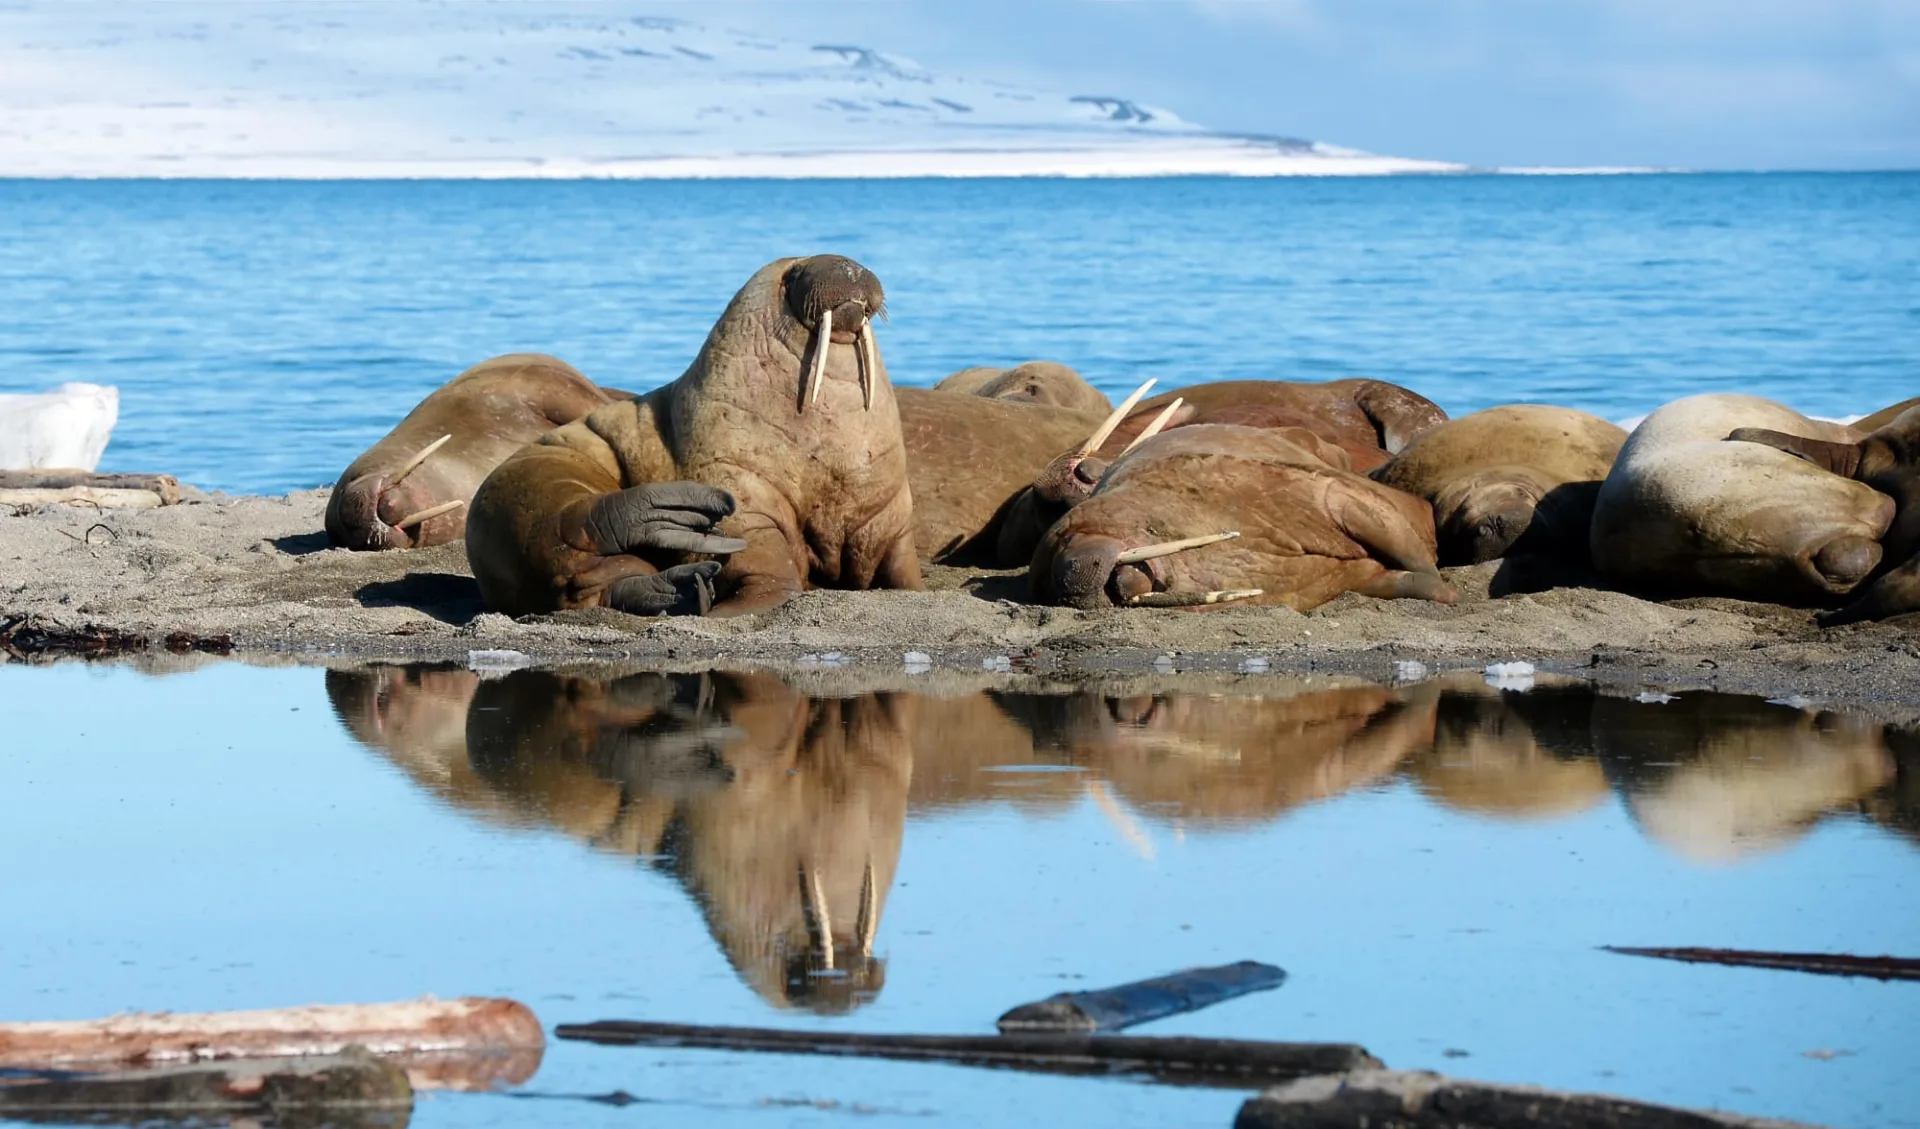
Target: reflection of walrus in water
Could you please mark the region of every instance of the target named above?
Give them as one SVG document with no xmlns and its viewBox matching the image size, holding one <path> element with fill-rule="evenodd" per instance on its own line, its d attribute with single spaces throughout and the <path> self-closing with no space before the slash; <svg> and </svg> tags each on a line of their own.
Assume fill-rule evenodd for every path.
<svg viewBox="0 0 1920 1129">
<path fill-rule="evenodd" d="M 1812 420 L 1774 402 L 1746 395 L 1710 394 L 1681 399 L 1657 409 L 1632 432 L 1597 495 L 1590 537 L 1594 563 L 1604 578 L 1627 589 L 1655 596 L 1721 595 L 1772 602 L 1826 604 L 1852 591 L 1874 570 L 1882 555 L 1878 541 L 1894 517 L 1894 503 L 1867 485 L 1827 472 L 1765 443 L 1725 441 L 1739 428 L 1759 428 L 1814 440 L 1851 444 L 1860 437 L 1844 426 Z"/>
<path fill-rule="evenodd" d="M 1920 406 L 1894 414 L 1857 442 L 1847 443 L 1816 439 L 1762 428 L 1740 428 L 1729 436 L 1730 441 L 1762 444 L 1795 456 L 1818 468 L 1865 485 L 1893 500 L 1896 508 L 1894 519 L 1881 538 L 1882 557 L 1876 577 L 1852 593 L 1856 598 L 1846 606 L 1821 618 L 1822 624 L 1831 625 L 1920 611 Z"/>
<path fill-rule="evenodd" d="M 1089 498 L 1110 463 L 1163 429 L 1212 424 L 1288 430 L 1297 441 L 1334 466 L 1366 473 L 1448 418 L 1438 406 L 1405 388 L 1379 381 L 1350 379 L 1320 383 L 1272 381 L 1233 381 L 1196 385 L 1142 400 L 1155 381 L 1146 382 L 1083 441 L 1061 452 L 1033 478 L 1031 487 L 1016 500 L 1000 530 L 997 554 L 1003 568 L 1027 564 L 1041 535 L 1066 512 Z"/>
<path fill-rule="evenodd" d="M 514 615 L 596 605 L 639 611 L 750 612 L 779 604 L 808 586 L 918 588 L 921 583 L 899 417 L 870 323 L 885 307 L 880 282 L 849 259 L 831 255 L 775 261 L 755 274 L 728 305 L 685 374 L 632 402 L 610 405 L 523 448 L 499 466 L 474 496 L 468 523 L 468 557 L 489 608 Z M 721 518 L 722 538 L 673 530 L 675 512 Z M 731 504 L 659 498 L 663 483 L 730 494 Z M 731 553 L 724 566 L 711 561 L 688 563 L 687 553 Z"/>
<path fill-rule="evenodd" d="M 1895 777 L 1882 726 L 1857 719 L 1715 694 L 1685 694 L 1661 704 L 1606 697 L 1596 699 L 1592 715 L 1594 748 L 1640 827 L 1652 838 L 1682 854 L 1705 861 L 1725 861 L 1792 842 L 1829 813 L 1854 806 Z"/>
<path fill-rule="evenodd" d="M 1458 595 L 1437 573 L 1431 506 L 1422 500 L 1330 464 L 1304 445 L 1312 439 L 1295 431 L 1197 424 L 1159 434 L 1117 460 L 1103 475 L 1097 491 L 1048 530 L 1033 558 L 1029 579 L 1037 601 L 1091 609 L 1110 606 L 1196 606 L 1237 599 L 1307 610 L 1348 591 L 1384 598 L 1412 597 L 1451 603 Z"/>
<path fill-rule="evenodd" d="M 1479 815 L 1510 818 L 1557 817 L 1584 810 L 1601 802 L 1610 793 L 1606 777 L 1594 755 L 1589 721 L 1594 693 L 1588 684 L 1571 680 L 1559 685 L 1542 682 L 1522 694 L 1494 688 L 1477 672 L 1444 676 L 1431 683 L 1440 691 L 1436 735 L 1431 749 L 1410 761 L 1406 771 L 1424 795 L 1451 808 Z"/>
<path fill-rule="evenodd" d="M 1513 555 L 1540 555 L 1584 561 L 1589 558 L 1589 531 L 1595 499 L 1628 433 L 1608 421 L 1570 409 L 1528 404 L 1492 408 L 1452 420 L 1427 431 L 1370 475 L 1377 481 L 1425 499 L 1433 505 L 1441 566 L 1473 564 Z"/>
</svg>

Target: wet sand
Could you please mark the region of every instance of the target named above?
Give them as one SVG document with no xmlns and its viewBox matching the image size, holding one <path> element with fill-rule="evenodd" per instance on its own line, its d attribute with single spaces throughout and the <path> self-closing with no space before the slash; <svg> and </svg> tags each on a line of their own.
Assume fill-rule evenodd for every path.
<svg viewBox="0 0 1920 1129">
<path fill-rule="evenodd" d="M 1348 596 L 1306 614 L 1278 608 L 1229 607 L 1200 612 L 1140 609 L 1091 612 L 1019 604 L 1026 582 L 1021 574 L 934 566 L 926 593 L 813 591 L 771 612 L 734 619 L 643 619 L 600 609 L 516 620 L 484 611 L 460 544 L 408 552 L 354 553 L 330 548 L 322 529 L 326 490 L 275 497 L 207 495 L 162 510 L 104 511 L 58 505 L 0 519 L 0 624 L 28 616 L 37 627 L 113 629 L 162 640 L 171 633 L 231 637 L 236 652 L 257 657 L 467 660 L 474 650 L 513 650 L 541 663 L 610 659 L 688 666 L 799 668 L 849 666 L 900 669 L 905 652 L 925 652 L 938 672 L 1006 665 L 1014 672 L 1069 679 L 1133 672 L 1234 671 L 1248 658 L 1266 658 L 1274 671 L 1320 670 L 1392 681 L 1398 663 L 1419 662 L 1434 671 L 1517 661 L 1619 687 L 1706 688 L 1809 700 L 1881 714 L 1920 712 L 1920 644 L 1913 618 L 1822 630 L 1809 610 L 1718 599 L 1653 602 L 1581 586 L 1491 598 L 1507 585 L 1493 565 L 1448 571 L 1464 598 L 1455 606 Z"/>
</svg>

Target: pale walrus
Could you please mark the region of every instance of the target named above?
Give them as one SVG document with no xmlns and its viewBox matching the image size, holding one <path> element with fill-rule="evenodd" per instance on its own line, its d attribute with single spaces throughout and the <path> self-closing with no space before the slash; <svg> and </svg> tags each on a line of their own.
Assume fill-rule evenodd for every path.
<svg viewBox="0 0 1920 1129">
<path fill-rule="evenodd" d="M 1856 592 L 1857 598 L 1837 611 L 1821 617 L 1821 623 L 1830 625 L 1920 611 L 1920 407 L 1910 407 L 1896 414 L 1856 443 L 1837 443 L 1761 428 L 1737 428 L 1729 437 L 1732 441 L 1764 444 L 1800 458 L 1814 466 L 1865 485 L 1893 500 L 1897 514 L 1881 539 L 1882 563 L 1880 574 Z"/>
<path fill-rule="evenodd" d="M 1062 452 L 1035 477 L 1028 492 L 1016 501 L 1000 528 L 998 559 L 1002 567 L 1015 567 L 1029 560 L 1041 534 L 1066 512 L 1086 499 L 1111 461 L 1147 437 L 1167 428 L 1207 424 L 1300 429 L 1313 437 L 1316 453 L 1329 446 L 1345 453 L 1334 465 L 1364 473 L 1382 464 L 1422 434 L 1448 420 L 1446 414 L 1429 400 L 1397 385 L 1365 378 L 1325 382 L 1233 381 L 1196 385 L 1142 400 L 1155 381 L 1148 380 L 1079 446 Z"/>
<path fill-rule="evenodd" d="M 1196 424 L 1159 434 L 1112 463 L 1090 498 L 1060 519 L 1043 537 L 1030 565 L 1030 583 L 1037 600 L 1084 608 L 1115 606 L 1195 606 L 1241 599 L 1307 610 L 1348 591 L 1379 597 L 1413 597 L 1451 603 L 1458 595 L 1437 573 L 1432 509 L 1425 501 L 1330 464 L 1306 446 L 1313 438 L 1296 430 Z"/>
<path fill-rule="evenodd" d="M 1110 412 L 1113 406 L 1108 398 L 1070 367 L 1053 361 L 1028 361 L 1006 369 L 978 366 L 957 371 L 935 384 L 933 390 L 998 399 L 1031 402 L 1082 411 Z"/>
<path fill-rule="evenodd" d="M 610 405 L 527 446 L 501 464 L 475 494 L 468 523 L 468 557 L 489 609 L 515 615 L 598 605 L 633 611 L 743 613 L 775 606 L 809 586 L 918 588 L 922 581 L 914 543 L 907 465 L 894 396 L 870 324 L 885 305 L 880 281 L 862 265 L 838 255 L 776 260 L 756 273 L 730 302 L 686 373 L 632 402 Z M 687 553 L 730 553 L 727 562 L 688 563 Z M 724 536 L 711 536 L 699 522 L 716 519 Z"/>
<path fill-rule="evenodd" d="M 353 461 L 336 483 L 326 511 L 325 528 L 334 546 L 360 550 L 424 547 L 461 539 L 466 524 L 463 509 L 486 476 L 513 452 L 555 428 L 632 394 L 600 388 L 567 363 L 543 354 L 508 354 L 474 365 L 426 397 L 386 436 Z"/>
<path fill-rule="evenodd" d="M 1845 426 L 1812 420 L 1776 402 L 1741 394 L 1705 394 L 1674 401 L 1651 413 L 1629 436 L 1596 499 L 1590 542 L 1595 566 L 1613 585 L 1659 597 L 1712 595 L 1797 604 L 1826 604 L 1856 588 L 1881 560 L 1879 540 L 1894 516 L 1894 503 L 1866 485 L 1835 475 L 1766 444 L 1724 441 L 1738 428 L 1757 427 L 1813 439 L 1850 443 L 1859 438 Z"/>
<path fill-rule="evenodd" d="M 1473 564 L 1508 556 L 1533 554 L 1586 558 L 1594 500 L 1628 434 L 1615 424 L 1580 411 L 1543 405 L 1522 404 L 1491 408 L 1446 422 L 1424 433 L 1370 475 L 1377 481 L 1426 499 L 1433 505 L 1441 566 Z"/>
</svg>

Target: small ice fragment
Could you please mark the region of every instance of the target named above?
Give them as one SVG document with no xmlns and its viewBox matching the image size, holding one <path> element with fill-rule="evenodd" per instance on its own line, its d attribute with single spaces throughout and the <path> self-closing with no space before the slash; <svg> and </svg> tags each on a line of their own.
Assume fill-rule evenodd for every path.
<svg viewBox="0 0 1920 1129">
<path fill-rule="evenodd" d="M 926 673 L 932 669 L 932 657 L 924 652 L 910 651 L 903 654 L 903 663 L 907 673 L 914 674 Z"/>
<path fill-rule="evenodd" d="M 820 660 L 821 656 L 817 653 L 803 653 L 798 660 L 800 664 L 817 664 Z"/>
<path fill-rule="evenodd" d="M 1009 672 L 1013 668 L 1010 657 L 1003 655 L 985 657 L 982 664 L 983 670 L 998 672 Z"/>
<path fill-rule="evenodd" d="M 1156 671 L 1163 673 L 1171 672 L 1174 668 L 1174 658 L 1168 654 L 1161 654 L 1153 660 L 1152 664 Z"/>
<path fill-rule="evenodd" d="M 1640 703 L 1649 704 L 1663 704 L 1677 700 L 1675 696 L 1653 691 L 1646 691 L 1636 696 L 1633 700 Z"/>
<path fill-rule="evenodd" d="M 1487 684 L 1497 689 L 1525 692 L 1533 687 L 1535 670 L 1531 663 L 1523 661 L 1490 664 L 1483 670 Z"/>
<path fill-rule="evenodd" d="M 1427 666 L 1422 662 L 1414 660 L 1400 660 L 1395 662 L 1393 670 L 1393 677 L 1396 682 L 1418 682 L 1426 679 L 1429 672 Z"/>
<path fill-rule="evenodd" d="M 846 658 L 842 652 L 834 651 L 824 653 L 820 657 L 822 662 L 831 663 L 843 662 Z"/>
<path fill-rule="evenodd" d="M 515 650 L 505 649 L 496 650 L 469 650 L 469 670 L 481 672 L 497 672 L 502 673 L 530 666 L 533 661 L 529 655 Z"/>
<path fill-rule="evenodd" d="M 1783 697 L 1766 699 L 1769 704 L 1777 704 L 1797 709 L 1806 709 L 1818 704 L 1816 700 L 1797 693 Z"/>
<path fill-rule="evenodd" d="M 1240 673 L 1263 673 L 1268 671 L 1270 667 L 1269 659 L 1264 656 L 1251 656 L 1241 660 L 1237 667 Z"/>
</svg>

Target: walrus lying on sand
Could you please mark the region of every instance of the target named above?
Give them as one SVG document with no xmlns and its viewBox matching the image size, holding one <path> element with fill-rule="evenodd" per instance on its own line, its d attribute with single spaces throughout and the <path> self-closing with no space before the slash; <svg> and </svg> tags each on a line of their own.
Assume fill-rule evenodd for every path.
<svg viewBox="0 0 1920 1129">
<path fill-rule="evenodd" d="M 1731 441 L 1761 444 L 1775 448 L 1833 474 L 1859 482 L 1892 499 L 1897 514 L 1881 538 L 1881 567 L 1877 577 L 1857 591 L 1858 598 L 1839 610 L 1820 617 L 1823 625 L 1833 625 L 1920 611 L 1920 407 L 1907 407 L 1889 418 L 1879 413 L 1866 419 L 1885 418 L 1885 422 L 1856 443 L 1841 443 L 1756 427 L 1737 428 L 1728 436 Z"/>
<path fill-rule="evenodd" d="M 1314 438 L 1297 430 L 1197 424 L 1155 436 L 1112 463 L 1091 496 L 1048 529 L 1033 557 L 1029 579 L 1037 601 L 1087 608 L 1114 606 L 1195 606 L 1241 599 L 1307 610 L 1350 590 L 1377 597 L 1413 597 L 1451 603 L 1458 595 L 1437 573 L 1433 514 L 1427 502 L 1331 464 L 1308 446 Z"/>
<path fill-rule="evenodd" d="M 1068 366 L 1053 361 L 1028 361 L 1007 369 L 977 366 L 955 372 L 934 385 L 934 390 L 1004 400 L 1031 402 L 1082 411 L 1110 412 L 1113 408 L 1109 399 Z"/>
<path fill-rule="evenodd" d="M 631 398 L 633 394 L 600 388 L 563 361 L 541 354 L 508 354 L 473 366 L 426 397 L 386 436 L 360 456 L 342 473 L 329 500 L 324 526 L 334 546 L 360 550 L 424 547 L 461 539 L 465 528 L 464 507 L 487 475 L 516 450 L 561 425 L 577 420 L 600 406 Z"/>
<path fill-rule="evenodd" d="M 1313 436 L 1316 451 L 1332 446 L 1346 455 L 1333 465 L 1365 473 L 1382 464 L 1428 430 L 1448 420 L 1440 407 L 1409 390 L 1377 380 L 1350 379 L 1326 382 L 1234 381 L 1195 385 L 1142 401 L 1155 381 L 1149 380 L 1124 401 L 1084 442 L 1054 458 L 1033 480 L 1029 492 L 1016 501 L 1001 527 L 997 557 L 1002 567 L 1016 567 L 1029 561 L 1042 532 L 1090 495 L 1109 463 L 1140 442 L 1165 429 L 1202 424 L 1299 429 Z"/>
<path fill-rule="evenodd" d="M 1528 404 L 1496 407 L 1451 420 L 1425 432 L 1370 475 L 1377 481 L 1425 499 L 1433 505 L 1441 566 L 1473 564 L 1513 555 L 1538 554 L 1586 559 L 1594 501 L 1628 433 L 1608 421 L 1571 409 Z"/>
<path fill-rule="evenodd" d="M 1744 394 L 1708 394 L 1679 399 L 1654 411 L 1631 433 L 1597 495 L 1591 531 L 1592 558 L 1600 573 L 1616 586 L 1658 597 L 1713 595 L 1798 604 L 1830 604 L 1862 584 L 1882 559 L 1880 540 L 1894 517 L 1894 502 L 1866 485 L 1832 473 L 1765 443 L 1726 440 L 1738 429 L 1755 428 L 1839 444 L 1853 444 L 1860 437 L 1843 425 L 1813 420 L 1775 402 Z"/>
<path fill-rule="evenodd" d="M 775 606 L 808 586 L 918 588 L 921 584 L 900 419 L 870 323 L 885 305 L 880 282 L 870 271 L 848 258 L 826 255 L 776 261 L 757 272 L 727 306 L 692 365 L 677 379 L 631 402 L 610 405 L 547 435 L 507 459 L 486 479 L 472 501 L 467 531 L 468 556 L 488 607 L 511 616 L 598 605 L 636 612 L 743 613 Z M 729 554 L 727 562 L 688 563 L 687 554 Z"/>
</svg>

